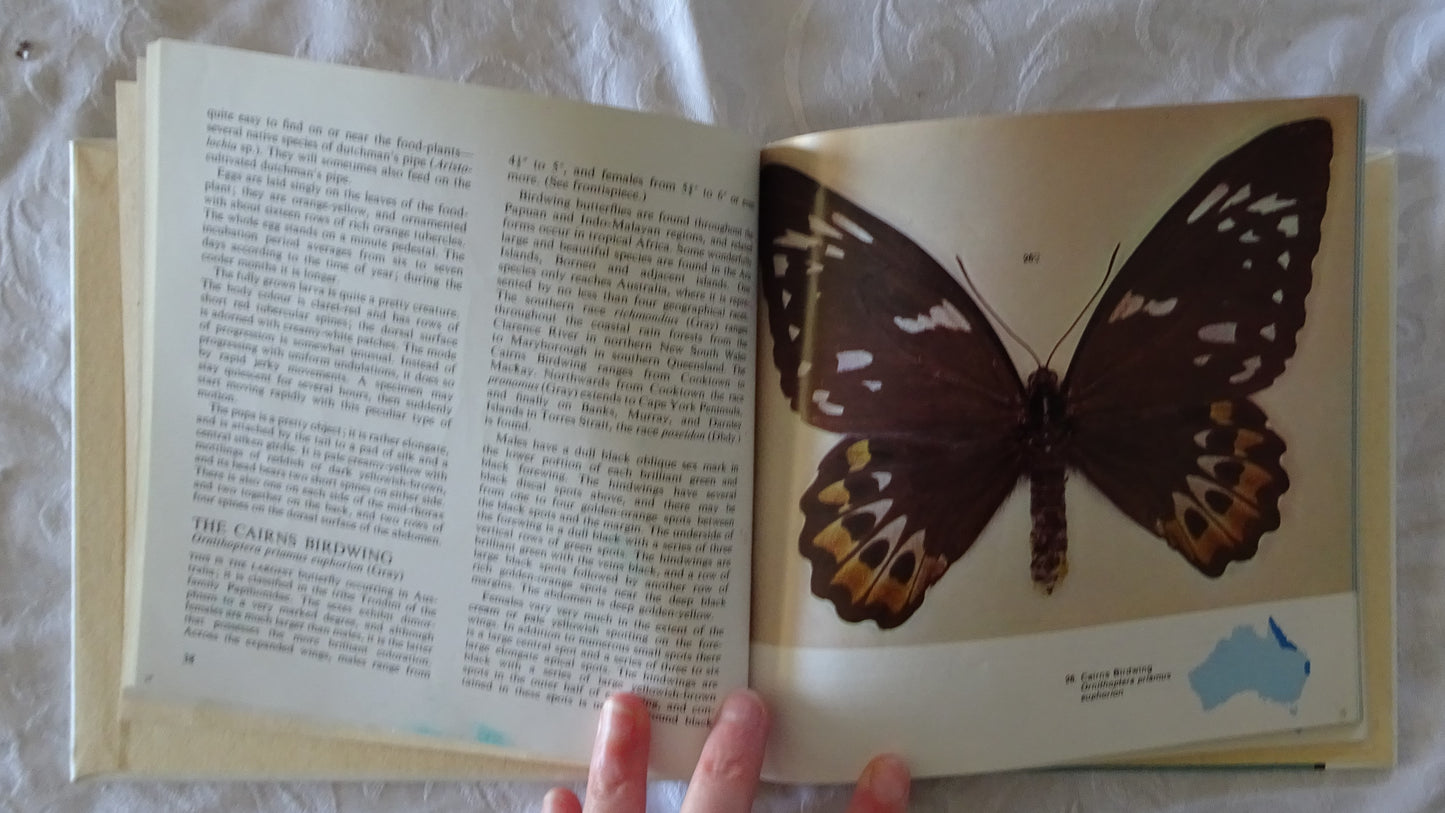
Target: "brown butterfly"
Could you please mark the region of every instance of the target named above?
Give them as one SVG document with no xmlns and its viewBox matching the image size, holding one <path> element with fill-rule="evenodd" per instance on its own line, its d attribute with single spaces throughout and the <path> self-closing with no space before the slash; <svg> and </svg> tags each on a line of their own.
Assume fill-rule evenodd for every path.
<svg viewBox="0 0 1445 813">
<path fill-rule="evenodd" d="M 805 518 L 799 551 L 812 562 L 812 592 L 833 602 L 840 618 L 892 628 L 908 620 L 947 568 L 967 551 L 1023 476 L 1030 480 L 1032 579 L 1049 593 L 1066 573 L 1065 479 L 1070 469 L 1080 472 L 1124 514 L 1164 541 L 1204 575 L 1218 577 L 1230 562 L 1252 558 L 1262 535 L 1279 527 L 1278 501 L 1290 484 L 1280 461 L 1286 445 L 1250 397 L 1282 374 L 1302 326 L 1330 179 L 1333 135 L 1329 121 L 1308 118 L 1271 128 L 1218 161 L 1161 217 L 1107 287 L 1080 337 L 1065 376 L 1042 365 L 1023 380 L 979 305 L 936 260 L 898 230 L 797 170 L 774 163 L 761 174 L 760 271 L 782 391 L 806 424 L 846 436 L 824 456 L 800 503 Z"/>
</svg>

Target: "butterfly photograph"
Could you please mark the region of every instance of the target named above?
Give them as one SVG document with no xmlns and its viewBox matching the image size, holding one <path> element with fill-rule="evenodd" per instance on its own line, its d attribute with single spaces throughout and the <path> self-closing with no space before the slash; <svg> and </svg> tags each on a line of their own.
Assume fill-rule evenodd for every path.
<svg viewBox="0 0 1445 813">
<path fill-rule="evenodd" d="M 765 333 L 760 367 L 759 535 L 755 556 L 755 635 L 772 642 L 881 644 L 954 640 L 1060 629 L 1350 589 L 1352 574 L 1353 510 L 1355 110 L 1348 102 L 1318 110 L 1317 106 L 1217 106 L 1185 114 L 1149 110 L 903 125 L 794 140 L 765 153 L 759 191 L 759 269 Z"/>
</svg>

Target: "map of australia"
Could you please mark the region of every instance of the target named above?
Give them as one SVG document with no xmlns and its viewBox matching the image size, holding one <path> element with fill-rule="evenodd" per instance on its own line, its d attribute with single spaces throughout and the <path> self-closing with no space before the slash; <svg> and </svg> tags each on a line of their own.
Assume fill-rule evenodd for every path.
<svg viewBox="0 0 1445 813">
<path fill-rule="evenodd" d="M 1205 711 L 1213 709 L 1238 694 L 1252 691 L 1264 700 L 1287 706 L 1296 704 L 1310 673 L 1310 662 L 1306 654 L 1294 645 L 1272 617 L 1268 620 L 1269 636 L 1262 635 L 1249 625 L 1237 626 L 1229 636 L 1219 641 L 1207 658 L 1188 674 L 1190 686 L 1201 702 Z"/>
</svg>

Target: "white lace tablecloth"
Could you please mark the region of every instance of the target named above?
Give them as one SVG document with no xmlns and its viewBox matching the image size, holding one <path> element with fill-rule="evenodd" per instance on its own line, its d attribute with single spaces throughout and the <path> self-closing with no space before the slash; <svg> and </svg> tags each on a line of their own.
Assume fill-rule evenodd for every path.
<svg viewBox="0 0 1445 813">
<path fill-rule="evenodd" d="M 916 810 L 1417 811 L 1445 809 L 1445 546 L 1445 432 L 1437 422 L 1445 410 L 1445 227 L 1441 207 L 1445 183 L 1445 3 L 1336 0 L 1097 0 L 1024 4 L 1005 0 L 752 0 L 732 3 L 677 0 L 358 2 L 0 0 L 0 810 L 490 811 L 536 809 L 544 788 L 519 784 L 67 783 L 70 537 L 67 140 L 113 134 L 113 80 L 130 77 L 147 41 L 162 36 L 206 41 L 688 116 L 746 131 L 762 141 L 810 129 L 939 116 L 1353 92 L 1368 98 L 1368 142 L 1400 151 L 1398 380 L 1400 765 L 1394 772 L 1213 771 L 1045 772 L 919 782 Z M 842 789 L 773 787 L 757 803 L 765 811 L 840 809 Z M 683 787 L 664 783 L 651 790 L 655 810 L 675 810 Z"/>
</svg>

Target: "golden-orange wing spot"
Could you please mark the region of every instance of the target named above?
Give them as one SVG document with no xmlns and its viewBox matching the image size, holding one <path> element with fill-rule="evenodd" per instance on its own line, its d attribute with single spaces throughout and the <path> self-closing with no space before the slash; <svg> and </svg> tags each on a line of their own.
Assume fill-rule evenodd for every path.
<svg viewBox="0 0 1445 813">
<path fill-rule="evenodd" d="M 846 452 L 846 456 L 850 473 L 854 473 L 865 467 L 871 459 L 867 440 L 861 440 L 849 446 Z"/>
<path fill-rule="evenodd" d="M 819 502 L 832 506 L 847 506 L 851 500 L 851 496 L 843 481 L 838 481 L 819 491 L 817 498 Z"/>
<path fill-rule="evenodd" d="M 1265 436 L 1260 433 L 1246 429 L 1237 429 L 1233 449 L 1234 454 L 1242 457 L 1247 455 L 1250 449 L 1259 445 L 1265 442 Z"/>
<path fill-rule="evenodd" d="M 1198 460 L 1200 469 L 1213 477 L 1216 482 L 1232 491 L 1234 495 L 1241 497 L 1257 507 L 1260 501 L 1260 495 L 1264 487 L 1275 483 L 1275 478 L 1268 470 L 1251 460 L 1221 455 L 1203 455 Z"/>
<path fill-rule="evenodd" d="M 813 545 L 831 554 L 835 560 L 840 562 L 853 552 L 857 545 L 857 541 L 843 526 L 843 519 L 840 518 L 827 526 L 813 537 Z"/>
<path fill-rule="evenodd" d="M 1247 533 L 1247 527 L 1260 519 L 1260 512 L 1252 500 L 1242 499 L 1237 493 L 1199 476 L 1188 476 L 1187 481 L 1199 506 L 1215 524 L 1222 526 L 1230 536 L 1237 540 L 1243 540 Z"/>
<path fill-rule="evenodd" d="M 832 584 L 843 588 L 848 594 L 853 602 L 862 603 L 864 597 L 871 587 L 877 574 L 873 568 L 867 566 L 855 557 L 841 565 L 831 580 Z"/>
<path fill-rule="evenodd" d="M 901 613 L 910 602 L 916 591 L 921 571 L 920 562 L 924 556 L 922 541 L 923 533 L 918 532 L 892 551 L 888 559 L 879 565 L 880 575 L 865 600 L 869 603 L 881 603 L 894 614 Z"/>
<path fill-rule="evenodd" d="M 1233 411 L 1233 404 L 1227 400 L 1212 403 L 1210 407 L 1210 418 L 1214 423 L 1222 425 L 1227 425 L 1232 421 Z"/>
<path fill-rule="evenodd" d="M 1234 498 L 1222 489 L 1212 488 L 1214 497 L 1201 499 L 1177 492 L 1173 495 L 1175 512 L 1173 518 L 1163 523 L 1163 535 L 1170 545 L 1204 573 L 1211 576 L 1220 576 L 1228 562 L 1241 558 L 1233 552 L 1242 544 L 1257 545 L 1257 538 L 1250 544 L 1246 526 L 1260 516 L 1252 506 Z"/>
</svg>

